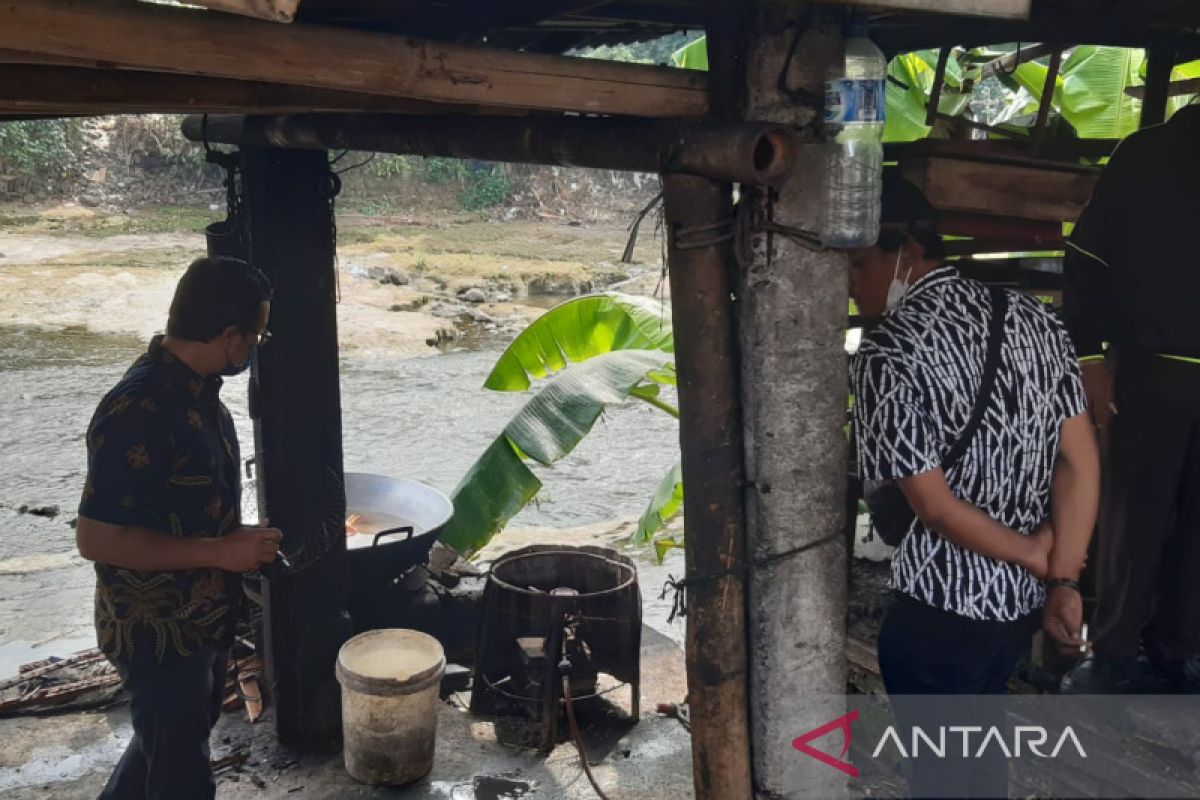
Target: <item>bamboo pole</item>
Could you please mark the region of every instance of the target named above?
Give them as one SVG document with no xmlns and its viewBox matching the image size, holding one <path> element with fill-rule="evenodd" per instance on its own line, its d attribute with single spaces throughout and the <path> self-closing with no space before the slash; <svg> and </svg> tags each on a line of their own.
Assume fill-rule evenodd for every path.
<svg viewBox="0 0 1200 800">
<path fill-rule="evenodd" d="M 358 150 L 509 162 L 546 164 L 635 171 L 662 171 L 696 174 L 759 185 L 773 185 L 787 180 L 796 154 L 792 134 L 783 126 L 740 123 L 709 123 L 636 119 L 563 117 L 489 117 L 330 114 L 269 117 L 190 117 L 184 121 L 183 132 L 191 140 L 254 146 Z"/>
</svg>

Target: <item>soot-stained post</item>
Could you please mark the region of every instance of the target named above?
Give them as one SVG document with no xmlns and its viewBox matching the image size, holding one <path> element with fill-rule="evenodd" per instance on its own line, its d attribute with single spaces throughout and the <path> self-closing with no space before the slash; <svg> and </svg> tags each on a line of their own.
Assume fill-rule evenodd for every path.
<svg viewBox="0 0 1200 800">
<path fill-rule="evenodd" d="M 325 151 L 249 147 L 243 151 L 244 195 L 250 235 L 250 260 L 268 275 L 275 289 L 269 328 L 273 335 L 269 346 L 261 349 L 252 382 L 259 506 L 264 517 L 284 532 L 283 550 L 292 566 L 279 561 L 264 573 L 264 638 L 267 673 L 280 741 L 306 748 L 325 748 L 340 738 L 340 691 L 333 672 L 338 648 L 352 632 L 346 608 L 345 503 L 336 314 L 337 287 L 332 199 L 335 192 Z"/>
</svg>

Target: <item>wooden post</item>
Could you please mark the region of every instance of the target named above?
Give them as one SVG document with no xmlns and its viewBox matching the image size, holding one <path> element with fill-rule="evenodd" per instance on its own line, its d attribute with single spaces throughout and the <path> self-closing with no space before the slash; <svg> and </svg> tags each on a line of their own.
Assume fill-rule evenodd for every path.
<svg viewBox="0 0 1200 800">
<path fill-rule="evenodd" d="M 244 151 L 244 192 L 250 232 L 250 260 L 268 275 L 275 290 L 269 327 L 274 337 L 260 352 L 253 377 L 251 413 L 254 417 L 260 510 L 284 533 L 283 550 L 292 564 L 290 568 L 277 561 L 267 573 L 264 620 L 268 677 L 280 740 L 299 747 L 324 749 L 340 736 L 340 691 L 333 672 L 338 649 L 352 631 L 346 608 L 345 516 L 336 317 L 333 225 L 327 152 L 252 148 Z"/>
<path fill-rule="evenodd" d="M 735 332 L 730 288 L 733 269 L 731 186 L 695 176 L 664 174 L 663 181 L 680 409 L 680 430 L 684 486 L 687 595 L 688 608 L 686 650 L 695 793 L 698 800 L 744 800 L 751 796 L 746 664 L 747 652 L 743 572 L 745 550 L 742 487 L 743 474 Z"/>
<path fill-rule="evenodd" d="M 791 740 L 844 714 L 846 675 L 846 547 L 842 533 L 847 472 L 845 426 L 848 396 L 847 361 L 844 349 L 848 286 L 846 257 L 835 252 L 814 252 L 779 234 L 753 233 L 737 292 L 747 476 L 746 508 L 749 555 L 755 562 L 769 562 L 751 572 L 748 597 L 751 730 L 755 797 L 772 800 L 846 796 L 846 775 L 791 748 Z M 782 0 L 759 0 L 750 31 L 746 56 L 745 117 L 797 126 L 803 140 L 820 136 L 822 84 L 843 56 L 840 33 L 826 13 Z M 815 231 L 821 215 L 824 163 L 820 148 L 803 147 L 791 182 L 778 191 L 750 190 L 742 196 L 759 217 L 786 226 Z M 781 77 L 789 51 L 795 51 L 789 70 Z M 786 556 L 806 544 L 813 549 Z"/>
<path fill-rule="evenodd" d="M 1171 77 L 1175 62 L 1176 53 L 1171 46 L 1161 45 L 1149 49 L 1146 82 L 1139 126 L 1143 128 L 1164 122 L 1166 118 L 1167 105 L 1170 92 Z"/>
</svg>

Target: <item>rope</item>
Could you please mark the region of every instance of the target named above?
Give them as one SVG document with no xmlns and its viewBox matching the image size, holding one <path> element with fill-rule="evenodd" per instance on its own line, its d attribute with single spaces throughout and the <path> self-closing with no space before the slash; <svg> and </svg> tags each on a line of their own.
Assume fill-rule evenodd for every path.
<svg viewBox="0 0 1200 800">
<path fill-rule="evenodd" d="M 678 250 L 690 250 L 711 247 L 724 242 L 734 240 L 736 219 L 729 217 L 707 225 L 685 227 L 681 227 L 674 230 L 674 236 L 673 247 Z"/>
<path fill-rule="evenodd" d="M 844 535 L 839 532 L 789 550 L 760 559 L 753 560 L 749 564 L 739 563 L 722 570 L 682 579 L 677 579 L 672 575 L 668 575 L 668 580 L 664 583 L 659 599 L 665 600 L 669 592 L 674 592 L 672 610 L 667 619 L 668 625 L 677 617 L 687 617 L 687 603 L 686 594 L 688 587 L 731 576 L 736 576 L 743 579 L 753 572 L 783 560 L 788 559 L 833 542 L 841 541 Z"/>
</svg>

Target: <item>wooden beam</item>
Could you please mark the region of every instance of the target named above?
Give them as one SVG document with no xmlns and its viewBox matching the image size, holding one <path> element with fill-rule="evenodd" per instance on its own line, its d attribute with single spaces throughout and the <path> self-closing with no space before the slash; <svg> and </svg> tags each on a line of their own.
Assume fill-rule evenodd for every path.
<svg viewBox="0 0 1200 800">
<path fill-rule="evenodd" d="M 0 112 L 23 114 L 222 113 L 284 114 L 317 111 L 367 111 L 435 115 L 449 112 L 462 113 L 481 109 L 353 92 L 344 92 L 268 83 L 161 73 L 88 69 L 76 67 L 0 64 Z"/>
<path fill-rule="evenodd" d="M 218 11 L 261 19 L 279 23 L 289 23 L 293 21 L 301 0 L 188 0 L 189 5 L 195 5 Z"/>
<path fill-rule="evenodd" d="M 119 67 L 288 84 L 433 101 L 588 113 L 689 118 L 707 113 L 708 104 L 705 75 L 696 71 L 635 65 L 571 57 L 526 54 L 315 25 L 278 25 L 168 6 L 106 3 L 99 0 L 8 0 L 0 6 L 0 47 L 52 56 L 107 62 Z"/>
<path fill-rule="evenodd" d="M 1039 44 L 1027 47 L 1022 47 L 1010 54 L 995 59 L 983 65 L 981 69 L 981 80 L 1000 74 L 1010 73 L 1022 64 L 1062 51 L 1062 45 Z"/>
<path fill-rule="evenodd" d="M 845 6 L 867 6 L 873 9 L 883 9 L 925 12 L 952 15 L 962 15 L 1017 19 L 1028 19 L 1030 14 L 1031 0 L 818 0 L 824 3 L 834 3 Z"/>
<path fill-rule="evenodd" d="M 1174 49 L 1162 46 L 1154 46 L 1149 49 L 1147 71 L 1139 127 L 1143 128 L 1164 122 L 1166 118 L 1167 107 L 1172 74 L 1176 55 Z"/>
<path fill-rule="evenodd" d="M 902 165 L 904 176 L 922 189 L 931 205 L 940 210 L 997 215 L 1052 222 L 1076 219 L 1090 198 L 1098 173 L 1090 169 L 1051 168 L 973 161 L 964 158 L 908 158 Z"/>
<path fill-rule="evenodd" d="M 1200 93 L 1200 78 L 1195 78 L 1171 82 L 1168 86 L 1168 93 L 1168 97 L 1196 94 Z M 1139 99 L 1144 99 L 1146 94 L 1146 86 L 1134 86 L 1125 88 L 1125 93 L 1130 96 Z"/>
</svg>

